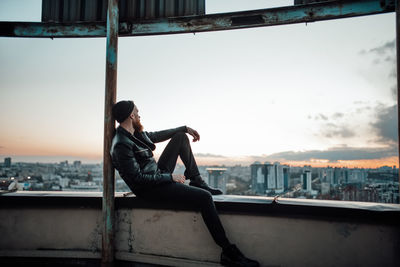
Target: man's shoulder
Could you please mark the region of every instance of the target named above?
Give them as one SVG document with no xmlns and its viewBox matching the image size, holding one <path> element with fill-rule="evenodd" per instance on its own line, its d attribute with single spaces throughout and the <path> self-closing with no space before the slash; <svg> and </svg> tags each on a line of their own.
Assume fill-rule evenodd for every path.
<svg viewBox="0 0 400 267">
<path fill-rule="evenodd" d="M 120 144 L 123 145 L 133 146 L 134 144 L 134 143 L 128 136 L 118 129 L 117 129 L 112 141 L 112 146 L 115 147 L 115 146 Z"/>
</svg>

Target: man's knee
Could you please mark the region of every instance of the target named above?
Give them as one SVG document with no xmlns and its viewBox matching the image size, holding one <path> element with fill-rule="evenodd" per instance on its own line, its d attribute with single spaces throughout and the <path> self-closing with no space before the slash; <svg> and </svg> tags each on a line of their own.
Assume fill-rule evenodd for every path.
<svg viewBox="0 0 400 267">
<path fill-rule="evenodd" d="M 200 197 L 202 202 L 208 202 L 213 201 L 212 194 L 209 192 L 205 190 L 201 190 Z"/>
<path fill-rule="evenodd" d="M 174 134 L 172 138 L 175 139 L 183 140 L 184 141 L 188 141 L 188 137 L 187 137 L 186 133 L 182 132 L 178 132 Z"/>
</svg>

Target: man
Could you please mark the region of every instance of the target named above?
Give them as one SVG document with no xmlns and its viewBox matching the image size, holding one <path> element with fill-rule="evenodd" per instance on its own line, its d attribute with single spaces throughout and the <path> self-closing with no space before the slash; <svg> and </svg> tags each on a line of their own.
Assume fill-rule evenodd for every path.
<svg viewBox="0 0 400 267">
<path fill-rule="evenodd" d="M 192 208 L 201 212 L 204 221 L 214 240 L 222 249 L 221 264 L 229 266 L 259 266 L 258 262 L 246 258 L 235 245 L 229 243 L 213 202 L 212 195 L 223 194 L 220 190 L 209 187 L 200 176 L 186 133 L 190 134 L 195 142 L 200 140 L 200 135 L 192 128 L 184 126 L 173 129 L 155 132 L 145 132 L 141 123 L 138 108 L 132 101 L 120 101 L 113 106 L 112 112 L 114 117 L 120 124 L 112 141 L 111 154 L 113 164 L 122 178 L 135 195 L 141 198 L 153 201 L 177 203 L 185 202 L 192 206 Z M 165 141 L 171 139 L 159 159 L 157 164 L 152 154 L 155 148 L 154 143 Z M 184 175 L 177 175 L 173 174 L 178 155 L 185 165 Z M 184 184 L 186 178 L 190 180 L 189 186 Z"/>
</svg>

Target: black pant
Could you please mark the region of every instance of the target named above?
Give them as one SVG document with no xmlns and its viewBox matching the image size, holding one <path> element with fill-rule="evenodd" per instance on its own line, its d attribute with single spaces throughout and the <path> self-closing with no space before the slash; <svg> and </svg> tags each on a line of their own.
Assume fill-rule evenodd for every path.
<svg viewBox="0 0 400 267">
<path fill-rule="evenodd" d="M 199 210 L 201 213 L 204 221 L 214 240 L 220 247 L 224 248 L 230 245 L 220 220 L 211 194 L 207 191 L 199 188 L 178 183 L 169 183 L 156 186 L 137 193 L 138 196 L 146 200 L 163 202 L 178 203 L 187 203 L 195 210 Z M 158 165 L 161 171 L 171 173 L 173 172 L 179 155 L 186 168 L 185 176 L 189 179 L 200 174 L 193 155 L 188 138 L 185 133 L 177 133 L 172 138 L 159 158 Z"/>
</svg>

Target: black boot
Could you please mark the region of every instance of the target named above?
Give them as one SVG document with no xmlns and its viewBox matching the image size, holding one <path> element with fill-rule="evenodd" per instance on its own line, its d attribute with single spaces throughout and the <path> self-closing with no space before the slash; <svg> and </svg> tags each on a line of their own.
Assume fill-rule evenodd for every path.
<svg viewBox="0 0 400 267">
<path fill-rule="evenodd" d="M 225 248 L 221 254 L 221 259 L 220 263 L 225 266 L 234 267 L 259 267 L 260 265 L 257 261 L 246 258 L 240 250 L 234 245 L 231 245 L 226 248 Z"/>
<path fill-rule="evenodd" d="M 192 178 L 191 177 L 189 185 L 192 186 L 198 187 L 204 189 L 208 191 L 213 195 L 219 195 L 224 193 L 221 190 L 212 188 L 208 186 L 205 182 L 201 177 L 202 176 L 196 176 Z"/>
</svg>

